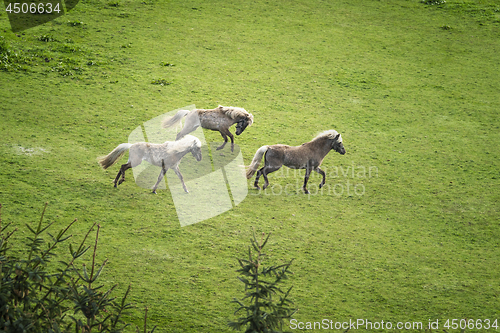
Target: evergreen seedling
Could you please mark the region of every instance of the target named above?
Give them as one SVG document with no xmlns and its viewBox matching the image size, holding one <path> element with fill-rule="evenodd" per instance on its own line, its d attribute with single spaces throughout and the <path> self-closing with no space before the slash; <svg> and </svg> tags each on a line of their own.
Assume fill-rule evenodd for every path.
<svg viewBox="0 0 500 333">
<path fill-rule="evenodd" d="M 292 286 L 285 293 L 277 286 L 292 273 L 288 269 L 292 265 L 292 260 L 282 265 L 266 267 L 263 264 L 263 258 L 265 255 L 262 251 L 269 238 L 270 234 L 264 239 L 264 232 L 259 243 L 254 233 L 251 242 L 251 246 L 248 250 L 248 259 L 238 259 L 241 268 L 236 271 L 242 275 L 237 278 L 245 285 L 245 295 L 242 300 L 234 299 L 233 302 L 240 305 L 234 314 L 241 312 L 245 315 L 228 324 L 233 330 L 240 330 L 245 329 L 245 333 L 277 333 L 281 332 L 285 323 L 285 319 L 289 319 L 297 311 L 290 306 L 294 303 L 288 299 Z"/>
</svg>

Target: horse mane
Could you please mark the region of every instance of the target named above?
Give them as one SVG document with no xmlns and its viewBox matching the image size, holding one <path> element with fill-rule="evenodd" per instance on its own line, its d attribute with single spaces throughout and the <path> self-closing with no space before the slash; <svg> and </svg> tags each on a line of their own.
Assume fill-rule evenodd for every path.
<svg viewBox="0 0 500 333">
<path fill-rule="evenodd" d="M 326 130 L 328 131 L 324 131 L 318 134 L 312 141 L 323 139 L 334 139 L 339 133 L 335 130 Z M 343 137 L 339 136 L 338 142 L 342 142 L 342 138 Z"/>
<path fill-rule="evenodd" d="M 231 107 L 233 106 L 227 107 L 219 105 L 219 107 L 217 107 L 232 119 L 235 119 L 246 118 L 249 120 L 249 124 L 247 125 L 251 125 L 253 122 L 253 115 L 249 113 L 244 109 L 239 107 Z"/>
<path fill-rule="evenodd" d="M 194 142 L 199 149 L 201 146 L 201 141 L 196 137 L 191 135 L 187 135 L 180 139 L 181 140 L 173 141 L 169 142 L 168 147 L 168 149 L 175 153 L 183 152 L 187 150 L 192 146 L 193 142 Z"/>
</svg>

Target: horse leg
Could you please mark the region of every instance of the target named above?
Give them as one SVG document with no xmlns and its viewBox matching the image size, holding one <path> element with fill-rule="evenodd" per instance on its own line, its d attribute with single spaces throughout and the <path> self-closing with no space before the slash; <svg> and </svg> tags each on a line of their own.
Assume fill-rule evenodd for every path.
<svg viewBox="0 0 500 333">
<path fill-rule="evenodd" d="M 320 183 L 319 188 L 321 188 L 325 185 L 326 181 L 326 176 L 325 172 L 318 167 L 317 168 L 316 166 L 315 171 L 321 175 L 322 175 L 323 179 L 322 177 L 322 182 Z"/>
<path fill-rule="evenodd" d="M 234 152 L 234 138 L 233 134 L 228 130 L 230 129 L 226 129 L 226 133 L 229 137 L 231 141 L 231 152 Z"/>
<path fill-rule="evenodd" d="M 254 183 L 254 187 L 260 190 L 260 188 L 258 184 L 259 179 L 263 172 L 263 169 L 266 167 L 263 167 L 257 171 L 255 181 Z"/>
<path fill-rule="evenodd" d="M 162 160 L 162 168 L 158 177 L 158 179 L 152 190 L 152 193 L 157 194 L 156 191 L 157 188 L 159 184 L 163 178 L 166 173 L 167 169 L 164 164 L 164 160 Z"/>
<path fill-rule="evenodd" d="M 130 168 L 134 168 L 139 165 L 140 165 L 142 161 L 142 157 L 135 152 L 131 151 L 129 157 L 128 163 L 123 165 L 122 164 L 121 171 L 122 176 L 118 184 L 119 185 L 125 181 L 125 171 Z M 118 180 L 118 175 L 117 178 Z"/>
<path fill-rule="evenodd" d="M 114 184 L 115 189 L 117 186 L 118 179 L 119 179 L 122 173 L 122 169 L 121 167 L 116 177 L 113 182 Z"/>
<path fill-rule="evenodd" d="M 121 167 L 114 181 L 114 187 L 118 187 L 116 186 L 119 185 L 125 180 L 125 171 L 133 166 L 131 164 L 129 161 L 128 163 L 121 165 Z M 118 180 L 120 177 L 121 175 L 122 177 L 119 182 Z"/>
<path fill-rule="evenodd" d="M 263 186 L 264 191 L 267 187 L 268 187 L 269 183 L 267 176 L 267 174 L 274 172 L 281 168 L 281 165 L 277 166 L 266 165 L 263 169 L 264 169 L 262 172 L 263 178 L 264 176 L 265 183 Z"/>
<path fill-rule="evenodd" d="M 174 167 L 174 171 L 180 180 L 182 184 L 183 188 L 186 193 L 190 193 L 189 192 L 184 182 L 184 180 L 182 174 L 180 172 L 178 165 L 175 169 Z"/>
<path fill-rule="evenodd" d="M 177 134 L 176 138 L 176 142 L 177 141 L 189 133 L 193 131 L 193 129 L 186 126 L 185 127 L 181 129 L 181 131 Z"/>
<path fill-rule="evenodd" d="M 125 169 L 122 173 L 121 179 L 119 180 L 118 185 L 119 185 L 125 181 Z"/>
<path fill-rule="evenodd" d="M 306 187 L 311 171 L 311 167 L 308 165 L 306 168 L 306 170 L 304 182 L 303 189 L 305 194 L 309 194 L 309 192 Z"/>
<path fill-rule="evenodd" d="M 228 140 L 226 134 L 222 131 L 224 130 L 219 130 L 220 133 L 224 140 L 224 143 L 215 150 L 220 150 L 224 148 Z"/>
</svg>

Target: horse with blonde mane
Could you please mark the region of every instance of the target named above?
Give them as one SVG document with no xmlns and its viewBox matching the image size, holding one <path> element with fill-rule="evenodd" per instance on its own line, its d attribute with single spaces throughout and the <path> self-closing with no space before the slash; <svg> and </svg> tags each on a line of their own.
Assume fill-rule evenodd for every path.
<svg viewBox="0 0 500 333">
<path fill-rule="evenodd" d="M 228 141 L 227 136 L 231 139 L 231 151 L 234 151 L 234 137 L 229 130 L 229 127 L 236 123 L 236 135 L 240 135 L 245 129 L 253 123 L 253 115 L 247 112 L 245 109 L 237 107 L 225 107 L 220 105 L 214 109 L 196 109 L 191 111 L 187 110 L 181 110 L 177 112 L 175 116 L 165 119 L 162 124 L 163 128 L 168 128 L 178 123 L 183 117 L 187 116 L 184 127 L 182 129 L 177 135 L 176 141 L 200 126 L 203 128 L 215 131 L 219 131 L 225 141 L 217 150 L 223 149 Z"/>
<path fill-rule="evenodd" d="M 321 133 L 312 140 L 299 146 L 290 146 L 281 144 L 271 145 L 265 145 L 258 149 L 246 173 L 247 179 L 250 179 L 257 170 L 254 186 L 258 189 L 260 189 L 258 182 L 261 175 L 265 178 L 264 190 L 269 184 L 267 175 L 272 172 L 277 171 L 283 165 L 295 169 L 306 169 L 304 183 L 302 188 L 305 194 L 309 193 L 306 187 L 310 174 L 313 170 L 323 176 L 322 181 L 319 186 L 320 188 L 324 186 L 326 181 L 326 175 L 324 171 L 319 168 L 324 158 L 328 153 L 332 149 L 343 155 L 345 154 L 345 149 L 343 145 L 341 136 L 336 130 L 329 130 Z M 265 165 L 261 169 L 257 171 L 258 167 L 261 161 L 263 155 Z"/>
<path fill-rule="evenodd" d="M 156 144 L 144 142 L 140 142 L 132 144 L 128 143 L 123 143 L 118 146 L 106 156 L 100 159 L 99 163 L 104 170 L 115 164 L 117 160 L 121 158 L 128 149 L 129 151 L 129 158 L 126 164 L 121 165 L 120 169 L 114 181 L 114 188 L 121 184 L 125 179 L 125 171 L 141 164 L 143 160 L 162 168 L 157 181 L 153 188 L 153 193 L 155 193 L 158 186 L 168 169 L 173 169 L 176 174 L 179 178 L 182 184 L 184 191 L 188 194 L 188 190 L 184 182 L 183 177 L 179 169 L 179 164 L 181 160 L 190 151 L 197 161 L 201 161 L 202 157 L 201 150 L 201 142 L 198 138 L 188 135 L 178 141 L 167 141 L 162 144 Z"/>
</svg>

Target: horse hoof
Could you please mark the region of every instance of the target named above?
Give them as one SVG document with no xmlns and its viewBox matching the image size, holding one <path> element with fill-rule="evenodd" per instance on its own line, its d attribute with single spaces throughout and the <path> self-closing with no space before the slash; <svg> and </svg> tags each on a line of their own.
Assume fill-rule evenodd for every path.
<svg viewBox="0 0 500 333">
<path fill-rule="evenodd" d="M 305 194 L 310 194 L 310 193 L 306 188 L 304 191 Z"/>
<path fill-rule="evenodd" d="M 154 190 L 153 192 L 152 190 L 152 194 L 156 194 L 158 193 Z"/>
<path fill-rule="evenodd" d="M 325 184 L 319 184 L 319 188 L 321 189 L 324 185 Z"/>
</svg>

